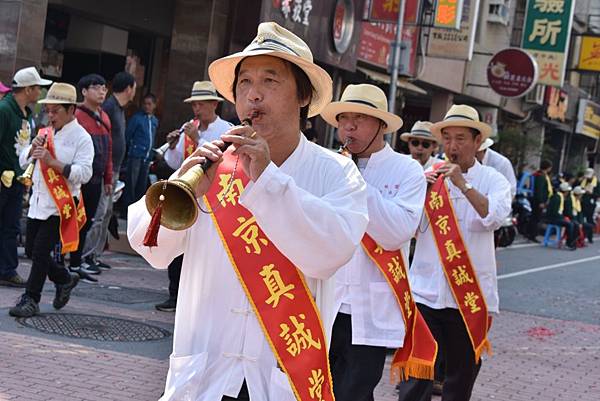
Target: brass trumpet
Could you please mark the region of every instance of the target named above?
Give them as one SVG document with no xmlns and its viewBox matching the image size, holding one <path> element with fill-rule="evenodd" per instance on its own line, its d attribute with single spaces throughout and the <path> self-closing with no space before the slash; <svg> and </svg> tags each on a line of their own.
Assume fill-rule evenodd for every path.
<svg viewBox="0 0 600 401">
<path fill-rule="evenodd" d="M 145 201 L 147 209 L 152 216 L 156 210 L 160 205 L 161 208 L 160 225 L 173 230 L 184 230 L 193 225 L 197 218 L 198 214 L 198 206 L 195 191 L 205 173 L 213 164 L 212 160 L 207 159 L 202 163 L 194 166 L 184 173 L 181 177 L 157 182 L 148 188 Z M 242 125 L 247 126 L 251 126 L 255 115 L 243 120 Z M 222 152 L 226 150 L 230 143 L 225 143 Z"/>
<path fill-rule="evenodd" d="M 353 138 L 349 137 L 348 137 L 342 146 L 341 145 L 337 152 L 337 153 L 343 155 L 347 157 L 351 157 L 352 155 L 348 148 L 348 145 L 353 142 Z"/>
<path fill-rule="evenodd" d="M 16 180 L 22 184 L 23 185 L 29 187 L 32 185 L 32 178 L 36 162 L 36 160 L 33 160 L 27 167 L 23 174 L 17 177 Z M 44 139 L 43 137 L 44 141 L 43 143 L 45 143 L 45 136 Z"/>
</svg>

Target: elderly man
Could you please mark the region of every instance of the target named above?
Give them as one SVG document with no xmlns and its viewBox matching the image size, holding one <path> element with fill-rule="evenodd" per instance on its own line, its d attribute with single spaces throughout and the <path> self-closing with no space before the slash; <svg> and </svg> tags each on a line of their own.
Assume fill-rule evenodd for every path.
<svg viewBox="0 0 600 401">
<path fill-rule="evenodd" d="M 401 140 L 408 143 L 409 152 L 413 159 L 417 160 L 426 171 L 429 168 L 434 164 L 440 162 L 441 160 L 433 156 L 438 147 L 438 140 L 432 135 L 430 130 L 432 123 L 428 121 L 417 121 L 413 126 L 410 132 L 406 132 L 401 135 Z"/>
<path fill-rule="evenodd" d="M 91 137 L 77 121 L 75 115 L 77 97 L 75 86 L 56 82 L 49 90 L 45 99 L 38 101 L 45 106 L 52 126 L 40 130 L 30 146 L 24 149 L 20 156 L 20 163 L 23 167 L 35 160 L 35 166 L 32 178 L 32 192 L 28 214 L 28 240 L 33 244 L 32 265 L 26 290 L 15 307 L 9 309 L 9 315 L 17 317 L 30 317 L 38 313 L 43 286 L 47 276 L 55 283 L 56 293 L 53 303 L 54 309 L 61 309 L 69 300 L 71 291 L 79 282 L 79 275 L 68 271 L 65 267 L 57 265 L 50 255 L 59 240 L 63 254 L 77 249 L 79 241 L 79 230 L 85 224 L 86 216 L 82 203 L 81 186 L 92 177 L 92 163 L 94 156 L 94 148 Z"/>
<path fill-rule="evenodd" d="M 510 184 L 512 197 L 514 197 L 516 193 L 516 185 L 517 187 L 516 177 L 512 163 L 508 158 L 490 148 L 494 143 L 493 139 L 487 137 L 481 145 L 476 155 L 477 159 L 482 165 L 492 167 L 502 174 L 507 179 Z"/>
<path fill-rule="evenodd" d="M 445 361 L 445 379 L 441 395 L 444 401 L 466 401 L 470 399 L 473 386 L 481 365 L 481 353 L 491 347 L 487 338 L 489 326 L 489 313 L 498 312 L 498 296 L 493 231 L 498 228 L 510 210 L 511 204 L 510 186 L 507 180 L 493 168 L 480 165 L 475 156 L 482 142 L 490 135 L 491 127 L 480 121 L 476 109 L 465 105 L 453 105 L 447 113 L 444 120 L 433 125 L 430 130 L 442 143 L 449 161 L 434 165 L 425 175 L 430 186 L 425 202 L 425 217 L 420 228 L 409 277 L 415 300 L 438 344 Z M 432 381 L 413 380 L 400 386 L 400 400 L 431 400 Z"/>
<path fill-rule="evenodd" d="M 387 111 L 387 98 L 381 89 L 372 85 L 348 85 L 339 101 L 329 104 L 320 115 L 329 123 L 338 128 L 338 135 L 356 162 L 367 184 L 369 221 L 362 248 L 357 249 L 351 261 L 336 274 L 336 309 L 338 313 L 334 324 L 330 358 L 336 401 L 374 401 L 373 392 L 381 378 L 388 348 L 409 348 L 404 355 L 398 355 L 392 365 L 393 372 L 400 373 L 404 370 L 410 374 L 421 368 L 432 372 L 435 359 L 435 343 L 424 323 L 420 327 L 426 331 L 413 330 L 417 313 L 413 302 L 405 309 L 404 300 L 407 295 L 410 301 L 410 289 L 408 285 L 406 259 L 409 243 L 417 228 L 424 204 L 426 183 L 421 165 L 409 156 L 398 154 L 385 142 L 384 135 L 396 131 L 402 124 L 401 118 Z M 429 337 L 429 361 L 417 363 L 410 357 L 413 340 L 424 340 L 424 335 Z M 390 270 L 389 265 L 398 267 Z"/>
<path fill-rule="evenodd" d="M 15 72 L 12 85 L 13 91 L 0 100 L 0 285 L 19 287 L 25 287 L 25 281 L 16 271 L 18 265 L 17 246 L 17 236 L 19 232 L 19 220 L 22 214 L 23 196 L 25 188 L 16 178 L 24 172 L 19 165 L 18 158 L 21 150 L 30 144 L 31 132 L 30 120 L 31 112 L 28 105 L 37 101 L 41 93 L 41 86 L 50 85 L 52 81 L 42 79 L 34 67 L 28 67 Z"/>
<path fill-rule="evenodd" d="M 128 236 L 133 247 L 157 268 L 166 267 L 174 257 L 184 254 L 178 306 L 175 322 L 174 347 L 163 400 L 193 399 L 197 401 L 244 400 L 285 401 L 290 400 L 332 399 L 331 379 L 327 361 L 327 348 L 335 314 L 335 282 L 331 279 L 337 270 L 351 259 L 367 227 L 367 193 L 365 184 L 352 161 L 309 142 L 299 130 L 305 118 L 318 114 L 331 99 L 332 85 L 330 76 L 313 62 L 311 51 L 300 38 L 274 23 L 261 23 L 255 40 L 242 51 L 215 61 L 209 66 L 209 75 L 217 90 L 228 100 L 234 102 L 239 120 L 251 119 L 252 127 L 234 127 L 218 140 L 201 145 L 174 175 L 179 176 L 205 160 L 212 162 L 196 189 L 197 198 L 204 197 L 202 208 L 210 214 L 201 213 L 193 226 L 185 231 L 160 230 L 156 248 L 145 247 L 147 230 L 153 227 L 143 199 L 129 207 Z M 169 194 L 165 192 L 162 208 L 169 206 Z M 231 149 L 223 152 L 224 143 L 232 143 Z"/>
</svg>

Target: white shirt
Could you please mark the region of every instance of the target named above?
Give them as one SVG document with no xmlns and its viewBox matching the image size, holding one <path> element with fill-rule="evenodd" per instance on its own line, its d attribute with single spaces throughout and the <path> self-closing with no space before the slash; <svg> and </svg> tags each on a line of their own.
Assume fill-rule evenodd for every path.
<svg viewBox="0 0 600 401">
<path fill-rule="evenodd" d="M 517 187 L 516 177 L 513 166 L 510 160 L 501 154 L 497 152 L 490 148 L 489 147 L 486 151 L 482 160 L 482 165 L 492 167 L 502 174 L 508 181 L 510 185 L 511 195 L 514 197 L 516 194 L 516 185 Z"/>
<path fill-rule="evenodd" d="M 94 147 L 91 137 L 85 129 L 75 119 L 54 133 L 54 147 L 57 160 L 65 164 L 71 164 L 71 170 L 69 176 L 66 180 L 69 189 L 73 197 L 79 197 L 81 185 L 87 183 L 92 176 L 92 164 L 94 156 Z M 34 219 L 45 220 L 54 215 L 59 216 L 58 210 L 43 178 L 40 168 L 40 164 L 36 162 L 32 178 L 32 189 L 28 217 Z M 31 148 L 30 144 L 22 150 L 19 159 L 21 167 L 25 168 L 33 160 L 28 156 Z"/>
<path fill-rule="evenodd" d="M 217 116 L 213 122 L 209 124 L 206 130 L 202 131 L 198 128 L 199 139 L 198 146 L 202 146 L 206 142 L 210 142 L 214 140 L 220 139 L 221 135 L 230 129 L 233 125 Z M 168 148 L 164 156 L 165 162 L 173 169 L 178 169 L 184 161 L 184 143 L 186 134 L 182 133 L 179 137 L 178 143 L 174 149 Z"/>
<path fill-rule="evenodd" d="M 387 144 L 382 150 L 371 155 L 362 174 L 367 183 L 369 223 L 367 233 L 386 250 L 402 249 L 407 269 L 410 240 L 414 235 L 420 220 L 426 194 L 426 181 L 420 164 L 409 156 L 397 153 Z M 367 345 L 397 348 L 402 346 L 405 333 L 405 328 L 401 310 L 394 295 L 385 278 L 363 249 L 359 246 L 350 262 L 336 273 L 336 296 L 339 304 L 345 303 L 351 307 L 339 312 L 352 314 L 352 344 L 357 345 Z"/>
<path fill-rule="evenodd" d="M 493 168 L 484 166 L 476 162 L 463 176 L 477 191 L 488 198 L 488 216 L 481 218 L 460 189 L 454 186 L 450 180 L 446 179 L 450 197 L 461 232 L 479 281 L 489 312 L 498 312 L 498 295 L 493 231 L 501 226 L 511 207 L 510 185 L 506 179 Z M 429 222 L 424 215 L 418 232 L 416 246 L 409 274 L 410 282 L 415 301 L 435 309 L 458 308 L 444 274 Z"/>
<path fill-rule="evenodd" d="M 433 156 L 430 156 L 430 157 L 426 163 L 426 164 L 422 166 L 423 170 L 427 170 L 431 168 L 435 164 L 441 162 L 445 161 L 444 160 L 437 158 Z"/>
<path fill-rule="evenodd" d="M 150 249 L 141 245 L 150 219 L 143 198 L 128 209 L 128 236 L 132 247 L 156 268 L 165 268 L 177 255 L 184 254 L 175 321 L 174 347 L 163 400 L 216 401 L 226 396 L 237 397 L 245 378 L 252 401 L 282 401 L 295 399 L 286 376 L 277 366 L 275 358 L 229 260 L 210 215 L 200 213 L 197 222 L 187 231 L 174 231 L 161 227 L 158 238 L 158 247 Z M 366 185 L 352 161 L 308 141 L 301 133 L 299 145 L 279 168 L 271 162 L 256 182 L 250 182 L 239 201 L 250 210 L 267 236 L 302 272 L 319 308 L 328 342 L 335 315 L 335 283 L 332 277 L 339 268 L 349 261 L 360 242 L 368 222 Z"/>
</svg>

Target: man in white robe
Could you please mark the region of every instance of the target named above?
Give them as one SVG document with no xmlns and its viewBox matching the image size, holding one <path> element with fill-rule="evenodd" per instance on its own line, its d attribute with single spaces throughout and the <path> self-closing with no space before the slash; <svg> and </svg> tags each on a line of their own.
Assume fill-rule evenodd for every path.
<svg viewBox="0 0 600 401">
<path fill-rule="evenodd" d="M 359 172 L 350 159 L 337 155 L 306 140 L 299 129 L 301 121 L 320 112 L 331 99 L 332 88 L 331 79 L 325 71 L 313 63 L 310 49 L 300 38 L 274 23 L 261 23 L 255 40 L 243 51 L 215 61 L 209 66 L 209 75 L 217 90 L 227 99 L 235 103 L 240 120 L 252 117 L 252 127 L 235 127 L 222 137 L 223 141 L 233 143 L 234 155 L 239 155 L 239 166 L 251 180 L 238 201 L 252 213 L 261 229 L 271 241 L 302 273 L 320 311 L 325 333 L 328 340 L 335 315 L 335 283 L 332 278 L 336 271 L 351 259 L 368 224 L 366 186 Z M 141 245 L 151 218 L 142 199 L 129 208 L 128 236 L 133 247 L 155 267 L 164 269 L 176 255 L 184 254 L 174 337 L 174 347 L 163 400 L 213 401 L 217 400 L 292 401 L 295 397 L 285 373 L 279 368 L 270 346 L 236 274 L 210 215 L 202 213 L 192 227 L 184 231 L 172 231 L 161 227 L 157 247 L 148 248 Z M 174 175 L 178 176 L 206 158 L 216 163 L 207 172 L 196 191 L 198 197 L 206 193 L 215 174 L 215 166 L 222 160 L 221 141 L 213 141 L 198 148 Z"/>
</svg>

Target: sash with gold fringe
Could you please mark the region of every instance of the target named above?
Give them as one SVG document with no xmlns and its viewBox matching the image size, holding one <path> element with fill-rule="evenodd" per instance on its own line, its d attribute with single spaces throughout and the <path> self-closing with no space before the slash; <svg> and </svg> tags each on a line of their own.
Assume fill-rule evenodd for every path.
<svg viewBox="0 0 600 401">
<path fill-rule="evenodd" d="M 38 160 L 44 181 L 53 200 L 59 212 L 60 222 L 61 253 L 63 254 L 77 250 L 79 243 L 79 231 L 86 222 L 86 215 L 83 200 L 83 194 L 80 194 L 79 201 L 77 207 L 71 194 L 65 177 L 61 174 L 56 172 L 53 168 L 49 167 L 41 160 Z M 56 159 L 56 154 L 54 146 L 54 131 L 51 127 L 41 128 L 38 134 L 46 138 L 45 144 L 52 157 Z"/>
<path fill-rule="evenodd" d="M 319 313 L 302 274 L 294 264 L 282 254 L 260 228 L 251 212 L 239 204 L 239 198 L 249 180 L 241 170 L 237 168 L 235 180 L 231 181 L 236 158 L 226 151 L 223 162 L 219 164 L 213 184 L 204 199 L 212 212 L 213 220 L 229 258 L 249 300 L 280 367 L 286 373 L 297 400 L 302 401 L 334 401 L 332 382 L 329 365 L 326 340 Z"/>
<path fill-rule="evenodd" d="M 426 323 L 417 308 L 413 298 L 408 279 L 406 264 L 401 250 L 388 251 L 379 246 L 373 238 L 365 234 L 361 243 L 363 248 L 371 260 L 376 264 L 391 288 L 402 314 L 406 330 L 403 347 L 396 350 L 391 366 L 391 381 L 406 380 L 410 377 L 433 380 L 435 363 L 437 352 L 437 344 Z"/>
<path fill-rule="evenodd" d="M 491 353 L 491 345 L 487 337 L 490 324 L 486 302 L 457 221 L 444 176 L 440 175 L 427 194 L 425 202 L 425 210 L 443 269 L 454 298 L 463 319 L 473 347 L 476 362 L 479 362 L 483 351 Z M 434 165 L 434 171 L 443 164 Z"/>
<path fill-rule="evenodd" d="M 184 155 L 183 160 L 187 159 L 196 149 L 197 145 L 187 134 L 183 133 L 184 137 Z M 193 123 L 195 128 L 198 129 L 199 123 L 200 123 L 199 119 L 195 119 L 191 122 Z"/>
</svg>

